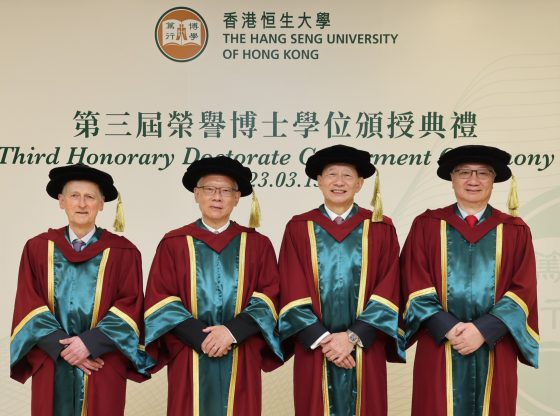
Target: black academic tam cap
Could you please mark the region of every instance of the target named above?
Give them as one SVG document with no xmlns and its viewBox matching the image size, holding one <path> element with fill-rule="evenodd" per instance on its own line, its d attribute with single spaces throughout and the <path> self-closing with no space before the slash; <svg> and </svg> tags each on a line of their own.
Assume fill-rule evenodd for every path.
<svg viewBox="0 0 560 416">
<path fill-rule="evenodd" d="M 512 173 L 508 165 L 511 159 L 511 155 L 503 150 L 493 147 L 481 145 L 465 145 L 450 150 L 441 155 L 438 161 L 438 166 L 437 175 L 444 180 L 451 180 L 451 173 L 456 166 L 465 163 L 478 163 L 490 165 L 494 170 L 496 174 L 494 182 L 503 182 L 507 180 L 511 177 Z"/>
<path fill-rule="evenodd" d="M 80 163 L 77 164 L 54 168 L 49 173 L 50 180 L 47 185 L 46 190 L 49 196 L 56 199 L 63 189 L 66 183 L 73 180 L 83 180 L 95 183 L 99 186 L 100 190 L 104 197 L 105 202 L 113 201 L 117 198 L 118 192 L 113 183 L 113 178 L 107 173 L 84 164 Z"/>
<path fill-rule="evenodd" d="M 335 145 L 320 150 L 308 158 L 306 164 L 305 173 L 312 179 L 316 180 L 318 175 L 321 175 L 325 167 L 330 164 L 339 163 L 343 163 L 353 165 L 356 169 L 360 177 L 367 178 L 373 175 L 376 170 L 370 159 L 370 153 L 366 151 L 360 150 L 349 146 L 341 145 Z"/>
<path fill-rule="evenodd" d="M 251 183 L 252 174 L 250 169 L 244 166 L 238 161 L 225 156 L 216 156 L 218 157 L 204 158 L 200 159 L 192 163 L 187 169 L 183 177 L 182 182 L 186 189 L 193 192 L 200 178 L 207 175 L 216 174 L 228 176 L 236 182 L 242 197 L 252 194 L 253 189 Z"/>
</svg>

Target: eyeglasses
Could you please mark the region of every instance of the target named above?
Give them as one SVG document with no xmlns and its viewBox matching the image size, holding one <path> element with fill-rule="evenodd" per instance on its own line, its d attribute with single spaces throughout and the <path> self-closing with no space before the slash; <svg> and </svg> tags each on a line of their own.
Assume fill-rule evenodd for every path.
<svg viewBox="0 0 560 416">
<path fill-rule="evenodd" d="M 453 174 L 457 175 L 461 179 L 469 179 L 474 172 L 480 181 L 485 181 L 490 179 L 495 176 L 495 172 L 491 169 L 484 168 L 478 169 L 472 169 L 462 168 L 453 170 Z"/>
<path fill-rule="evenodd" d="M 222 197 L 227 198 L 233 197 L 233 195 L 239 190 L 232 188 L 228 187 L 224 187 L 204 186 L 199 186 L 195 187 L 202 190 L 205 196 L 212 196 L 219 192 Z"/>
</svg>

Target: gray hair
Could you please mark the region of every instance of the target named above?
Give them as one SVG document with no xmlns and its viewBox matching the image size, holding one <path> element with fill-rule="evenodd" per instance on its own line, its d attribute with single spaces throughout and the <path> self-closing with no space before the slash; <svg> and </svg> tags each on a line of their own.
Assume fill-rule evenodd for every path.
<svg viewBox="0 0 560 416">
<path fill-rule="evenodd" d="M 196 185 L 197 188 L 201 187 L 201 184 L 204 178 L 210 175 L 204 175 L 199 178 Z M 236 181 L 232 178 L 226 175 L 222 175 L 225 176 L 227 176 L 229 178 L 234 182 L 234 186 L 233 189 L 237 191 L 238 191 L 238 185 Z"/>
</svg>

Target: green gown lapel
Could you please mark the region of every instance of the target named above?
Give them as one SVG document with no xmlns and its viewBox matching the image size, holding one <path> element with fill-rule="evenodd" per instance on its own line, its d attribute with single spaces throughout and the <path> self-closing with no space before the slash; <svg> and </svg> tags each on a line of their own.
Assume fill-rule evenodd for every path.
<svg viewBox="0 0 560 416">
<path fill-rule="evenodd" d="M 466 240 L 460 232 L 451 226 L 446 228 L 447 242 L 447 289 L 448 311 L 461 321 L 470 322 L 487 313 L 493 306 L 495 301 L 496 229 L 491 230 L 473 244 Z M 464 357 L 452 349 L 453 408 L 455 416 L 478 416 L 482 414 L 489 361 L 489 350 L 487 345 L 483 344 L 477 351 Z M 491 208 L 488 206 L 477 226 L 482 225 L 491 213 Z"/>
<path fill-rule="evenodd" d="M 328 231 L 317 224 L 313 224 L 316 238 L 319 270 L 319 280 L 320 296 L 323 324 L 331 333 L 344 331 L 355 321 L 359 291 L 362 260 L 362 237 L 363 225 L 361 221 L 340 243 Z M 330 414 L 338 416 L 353 415 L 355 411 L 357 392 L 356 369 L 343 369 L 327 361 L 327 376 Z M 350 220 L 357 211 L 357 206 L 355 205 L 345 222 Z M 329 228 L 343 226 L 332 223 Z M 319 209 L 327 216 L 323 205 Z"/>
<path fill-rule="evenodd" d="M 238 283 L 240 241 L 241 235 L 237 234 L 224 246 L 220 245 L 221 251 L 217 252 L 201 240 L 194 239 L 196 258 L 196 291 L 198 310 L 198 319 L 208 325 L 221 325 L 235 317 L 235 307 Z M 229 388 L 231 377 L 233 357 L 231 353 L 223 357 L 217 358 L 210 358 L 205 355 L 199 355 L 199 400 L 201 414 L 212 416 L 227 415 Z M 205 228 L 200 220 L 196 224 L 201 228 Z"/>
<path fill-rule="evenodd" d="M 54 302 L 55 316 L 65 332 L 74 337 L 90 329 L 92 320 L 98 272 L 102 257 L 102 252 L 88 261 L 80 263 L 70 263 L 62 254 L 59 248 L 55 246 L 54 255 Z M 60 357 L 56 362 L 55 371 L 54 404 L 54 415 L 69 416 L 80 416 L 82 412 L 85 385 L 84 373 L 78 368 L 68 364 Z M 98 241 L 103 229 L 98 228 L 84 249 Z M 66 239 L 70 243 L 67 230 Z"/>
</svg>

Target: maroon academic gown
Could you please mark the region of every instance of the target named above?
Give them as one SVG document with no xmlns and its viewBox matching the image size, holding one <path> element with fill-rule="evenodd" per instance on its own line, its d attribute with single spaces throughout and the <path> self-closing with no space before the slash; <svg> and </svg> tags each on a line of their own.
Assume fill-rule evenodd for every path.
<svg viewBox="0 0 560 416">
<path fill-rule="evenodd" d="M 318 209 L 293 217 L 286 227 L 279 258 L 279 267 L 281 279 L 281 309 L 292 302 L 311 297 L 313 312 L 321 322 L 320 299 L 315 287 L 308 227 L 308 221 L 312 221 L 320 226 L 338 241 L 342 240 L 364 221 L 369 221 L 368 246 L 368 260 L 363 305 L 364 309 L 373 294 L 394 304 L 399 306 L 399 271 L 398 256 L 399 248 L 395 229 L 389 217 L 383 217 L 383 222 L 371 222 L 372 212 L 359 207 L 358 212 L 340 225 L 335 224 Z M 378 329 L 375 339 L 370 347 L 363 350 L 362 373 L 361 403 L 361 415 L 387 415 L 387 398 L 386 361 L 402 362 L 397 353 L 397 341 Z M 295 356 L 294 367 L 294 402 L 297 415 L 325 415 L 323 403 L 324 390 L 323 381 L 324 356 L 320 347 L 309 351 L 293 338 L 283 343 L 286 350 L 285 357 L 286 361 L 292 352 Z"/>
<path fill-rule="evenodd" d="M 270 240 L 253 229 L 244 227 L 232 222 L 226 230 L 219 234 L 214 234 L 197 226 L 193 223 L 167 233 L 160 242 L 153 261 L 146 290 L 145 310 L 170 297 L 179 297 L 185 308 L 191 313 L 190 257 L 186 237 L 190 236 L 201 241 L 218 253 L 227 246 L 233 238 L 243 232 L 247 232 L 246 245 L 245 269 L 242 298 L 243 308 L 247 305 L 254 292 L 264 293 L 273 303 L 276 314 L 278 291 L 278 274 L 275 254 Z M 147 353 L 156 359 L 157 365 L 150 371 L 155 372 L 167 365 L 168 393 L 168 402 L 167 415 L 186 416 L 193 415 L 193 356 L 196 352 L 168 331 L 167 333 L 148 345 Z M 241 344 L 235 347 L 238 351 L 237 369 L 233 415 L 256 416 L 261 414 L 261 370 L 271 371 L 281 365 L 281 361 L 275 357 L 261 336 L 251 336 Z"/>
<path fill-rule="evenodd" d="M 402 298 L 404 302 L 411 301 L 412 294 L 434 287 L 440 300 L 442 299 L 442 273 L 440 227 L 442 220 L 460 232 L 463 237 L 473 245 L 491 230 L 503 223 L 502 257 L 498 283 L 496 289 L 496 303 L 507 293 L 513 293 L 524 302 L 528 309 L 527 326 L 538 335 L 538 325 L 535 257 L 529 228 L 520 218 L 511 216 L 492 208 L 492 216 L 472 229 L 455 214 L 455 204 L 442 209 L 428 210 L 415 219 L 401 254 L 401 267 L 403 294 Z M 422 328 L 408 341 L 408 346 L 417 341 L 413 378 L 412 414 L 416 416 L 439 416 L 447 415 L 446 391 L 446 362 L 445 343 L 438 345 L 426 329 Z M 514 415 L 516 410 L 517 384 L 517 360 L 532 365 L 520 351 L 513 337 L 509 333 L 494 347 L 494 364 L 491 384 L 489 416 Z"/>
<path fill-rule="evenodd" d="M 104 230 L 97 242 L 87 247 L 82 252 L 75 252 L 64 236 L 65 227 L 58 229 L 52 229 L 29 240 L 26 244 L 21 258 L 12 327 L 12 332 L 32 310 L 45 306 L 52 310 L 48 294 L 48 241 L 53 241 L 56 247 L 69 262 L 79 262 L 88 261 L 110 247 L 110 253 L 106 264 L 99 306 L 98 320 L 103 319 L 111 307 L 115 306 L 133 320 L 141 328 L 143 305 L 141 262 L 140 253 L 132 243 L 125 238 Z M 134 369 L 127 358 L 117 349 L 102 356 L 104 363 L 103 368 L 89 377 L 87 393 L 87 411 L 89 416 L 118 416 L 124 413 L 127 378 L 137 381 L 145 380 Z M 10 377 L 22 383 L 32 376 L 32 392 L 31 415 L 36 416 L 53 416 L 53 400 L 55 363 L 47 354 L 35 346 L 18 362 L 11 369 Z"/>
</svg>

